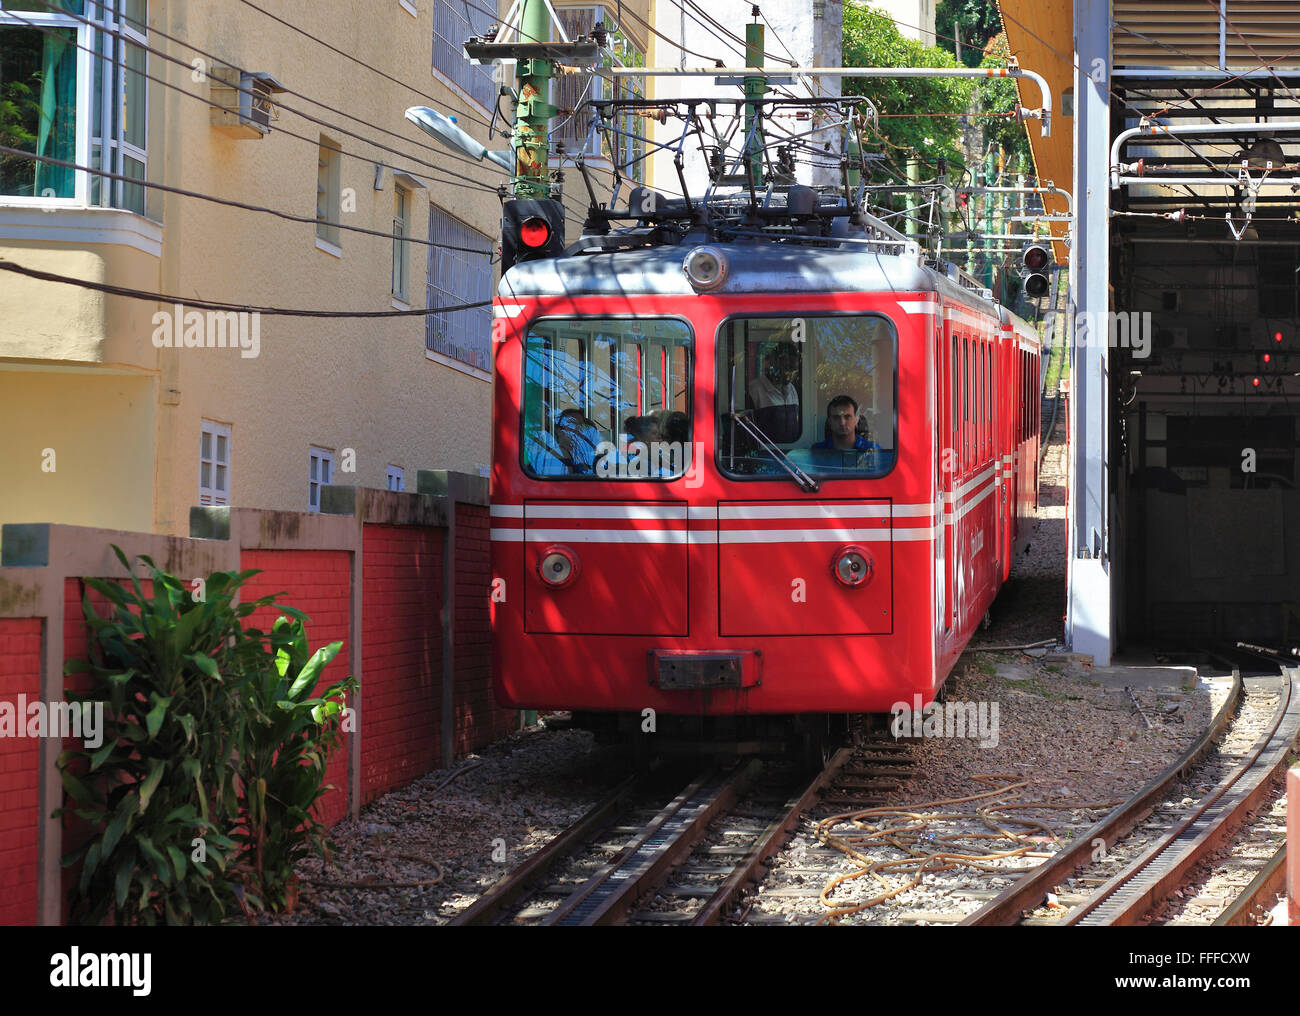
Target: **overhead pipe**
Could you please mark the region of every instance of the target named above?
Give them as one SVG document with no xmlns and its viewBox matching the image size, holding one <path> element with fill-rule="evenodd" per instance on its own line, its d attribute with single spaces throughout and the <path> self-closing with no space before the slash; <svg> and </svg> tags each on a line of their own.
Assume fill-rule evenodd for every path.
<svg viewBox="0 0 1300 1016">
<path fill-rule="evenodd" d="M 1041 136 L 1050 137 L 1052 105 L 1051 91 L 1045 79 L 1038 73 L 1017 67 L 987 68 L 868 68 L 846 67 L 794 67 L 789 72 L 804 76 L 879 78 L 981 78 L 999 77 L 1028 78 L 1038 84 L 1042 101 L 1041 110 L 1021 109 L 1025 117 L 1041 120 Z M 715 77 L 719 76 L 738 77 L 771 76 L 773 69 L 747 67 L 741 68 L 725 67 L 661 68 L 626 67 L 604 69 L 595 72 L 612 77 Z"/>
<path fill-rule="evenodd" d="M 1133 137 L 1166 135 L 1172 136 L 1219 135 L 1227 134 L 1240 135 L 1269 134 L 1291 132 L 1300 133 L 1300 121 L 1283 121 L 1268 123 L 1193 125 L 1186 124 L 1169 125 L 1151 121 L 1120 132 L 1112 143 L 1110 158 L 1111 189 L 1117 189 L 1125 183 L 1154 183 L 1164 185 L 1188 184 L 1199 185 L 1218 184 L 1228 186 L 1237 185 L 1230 179 L 1209 179 L 1202 182 L 1199 178 L 1179 179 L 1169 181 L 1164 178 L 1136 177 L 1125 177 L 1121 176 L 1120 151 L 1123 145 Z M 1291 183 L 1293 178 L 1280 180 L 1266 180 L 1265 183 Z"/>
</svg>

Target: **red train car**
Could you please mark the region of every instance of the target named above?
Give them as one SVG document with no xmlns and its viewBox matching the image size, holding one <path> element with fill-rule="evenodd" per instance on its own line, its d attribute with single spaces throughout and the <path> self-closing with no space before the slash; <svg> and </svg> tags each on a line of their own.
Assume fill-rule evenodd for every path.
<svg viewBox="0 0 1300 1016">
<path fill-rule="evenodd" d="M 799 245 L 762 239 L 713 244 L 702 234 L 673 243 L 526 261 L 505 272 L 495 304 L 495 393 L 491 521 L 495 690 L 501 705 L 598 713 L 749 717 L 888 712 L 895 703 L 932 700 L 1009 573 L 1037 492 L 1039 343 L 1033 329 L 968 285 L 919 259 L 869 244 Z"/>
</svg>

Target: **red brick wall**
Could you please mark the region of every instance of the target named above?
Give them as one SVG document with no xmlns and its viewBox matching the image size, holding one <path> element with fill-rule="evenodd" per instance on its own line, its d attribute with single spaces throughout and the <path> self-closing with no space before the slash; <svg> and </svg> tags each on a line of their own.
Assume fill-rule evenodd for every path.
<svg viewBox="0 0 1300 1016">
<path fill-rule="evenodd" d="M 364 702 L 361 737 L 362 804 L 407 783 L 438 765 L 440 756 L 442 658 L 441 621 L 443 573 L 442 530 L 416 526 L 369 525 L 363 527 L 362 617 L 358 619 L 363 642 Z M 489 602 L 490 582 L 489 513 L 485 506 L 456 505 L 457 553 L 455 640 L 456 662 L 454 750 L 457 755 L 475 750 L 513 731 L 518 713 L 496 707 L 491 691 Z M 351 552 L 344 550 L 255 550 L 242 553 L 240 568 L 261 570 L 244 587 L 244 600 L 272 594 L 311 617 L 306 629 L 313 649 L 339 640 L 344 646 L 323 675 L 322 685 L 338 680 L 350 671 Z M 33 738 L 0 739 L 0 925 L 35 923 L 38 916 L 39 742 Z M 0 700 L 40 697 L 42 618 L 0 618 Z M 61 636 L 65 660 L 85 659 L 90 648 L 82 611 L 83 579 L 64 580 L 64 621 Z M 326 795 L 318 812 L 329 826 L 347 815 L 347 743 L 332 757 L 325 779 L 337 788 Z M 69 815 L 64 822 L 62 852 L 74 850 L 90 833 L 89 825 Z M 248 624 L 268 631 L 277 614 L 263 609 L 248 620 Z M 84 691 L 89 678 L 78 674 L 64 681 L 68 689 Z M 97 593 L 90 598 L 100 616 L 109 614 L 109 604 Z M 77 870 L 63 870 L 64 901 Z"/>
<path fill-rule="evenodd" d="M 441 679 L 442 531 L 422 527 L 366 525 L 363 536 L 363 688 L 362 804 L 414 779 L 439 764 L 439 747 Z"/>
<path fill-rule="evenodd" d="M 318 684 L 319 690 L 349 674 L 349 647 L 351 600 L 350 554 L 346 551 L 296 550 L 245 550 L 241 556 L 241 569 L 261 569 L 263 573 L 253 576 L 242 588 L 241 600 L 245 602 L 273 593 L 285 593 L 278 600 L 307 614 L 310 619 L 305 625 L 311 652 L 335 641 L 344 643 L 334 660 L 326 667 Z M 347 740 L 330 757 L 325 782 L 337 788 L 327 792 L 318 805 L 318 813 L 325 825 L 333 825 L 347 815 Z M 247 618 L 244 626 L 269 631 L 279 614 L 264 607 Z"/>
<path fill-rule="evenodd" d="M 39 739 L 17 736 L 0 738 L 0 926 L 35 925 L 38 913 L 39 747 Z M 10 703 L 17 712 L 18 695 L 26 695 L 28 702 L 40 698 L 42 618 L 4 619 L 0 620 L 0 701 Z"/>
<path fill-rule="evenodd" d="M 489 511 L 485 506 L 458 504 L 456 508 L 457 556 L 455 632 L 456 666 L 455 722 L 456 736 L 455 752 L 459 755 L 491 743 L 515 729 L 518 713 L 496 707 L 491 687 L 490 650 L 491 640 L 489 602 L 491 579 L 490 566 Z"/>
<path fill-rule="evenodd" d="M 101 618 L 112 617 L 115 606 L 102 594 L 86 587 L 82 579 L 68 577 L 64 583 L 64 622 L 63 641 L 65 662 L 88 659 L 90 651 L 90 632 L 85 623 L 83 596 L 88 595 L 93 610 Z M 94 827 L 87 821 L 69 813 L 63 817 L 63 837 L 61 853 L 71 853 L 94 835 Z M 62 886 L 62 907 L 65 923 L 68 915 L 68 899 L 80 876 L 81 868 L 79 864 L 63 869 Z M 91 675 L 80 673 L 64 676 L 64 689 L 82 693 L 90 690 Z M 140 589 L 145 597 L 152 597 L 152 580 L 143 580 Z M 84 746 L 75 738 L 68 738 L 64 744 L 64 749 L 79 749 Z M 71 771 L 77 775 L 84 775 L 87 763 L 75 763 Z M 129 580 L 121 579 L 118 584 L 129 586 Z"/>
</svg>

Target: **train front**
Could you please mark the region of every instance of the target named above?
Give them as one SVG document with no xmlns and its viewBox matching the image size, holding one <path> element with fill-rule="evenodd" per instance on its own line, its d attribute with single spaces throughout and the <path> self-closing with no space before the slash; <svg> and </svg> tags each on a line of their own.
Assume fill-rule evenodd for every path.
<svg viewBox="0 0 1300 1016">
<path fill-rule="evenodd" d="M 761 715 L 872 713 L 933 694 L 937 487 L 933 425 L 935 382 L 929 348 L 934 292 L 918 261 L 856 250 L 796 249 L 773 243 L 691 243 L 556 257 L 516 264 L 503 276 L 494 313 L 496 370 L 491 522 L 495 689 L 501 705 L 610 714 Z"/>
</svg>

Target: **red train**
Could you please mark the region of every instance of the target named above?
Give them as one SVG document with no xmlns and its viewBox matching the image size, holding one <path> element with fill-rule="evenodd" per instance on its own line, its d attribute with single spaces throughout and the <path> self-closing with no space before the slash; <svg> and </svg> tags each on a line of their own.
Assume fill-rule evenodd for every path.
<svg viewBox="0 0 1300 1016">
<path fill-rule="evenodd" d="M 495 303 L 496 362 L 491 520 L 495 689 L 502 705 L 604 714 L 760 717 L 888 712 L 896 702 L 931 701 L 1007 577 L 1037 500 L 1039 343 L 1033 329 L 960 278 L 925 265 L 912 247 L 849 237 L 806 243 L 752 234 L 714 243 L 703 231 L 672 242 L 566 254 L 518 263 L 504 274 Z"/>
</svg>

